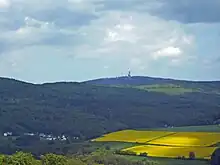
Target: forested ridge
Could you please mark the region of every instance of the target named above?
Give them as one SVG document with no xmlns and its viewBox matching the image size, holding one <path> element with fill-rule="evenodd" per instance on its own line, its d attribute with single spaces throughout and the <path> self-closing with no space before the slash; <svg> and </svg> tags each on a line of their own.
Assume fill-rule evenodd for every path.
<svg viewBox="0 0 220 165">
<path fill-rule="evenodd" d="M 171 95 L 161 92 L 151 92 L 134 88 L 113 87 L 104 85 L 97 85 L 90 82 L 85 83 L 71 83 L 67 82 L 40 84 L 32 84 L 10 79 L 0 78 L 0 130 L 2 133 L 8 131 L 18 134 L 29 132 L 34 132 L 51 133 L 57 135 L 63 134 L 71 136 L 75 136 L 87 139 L 102 135 L 104 133 L 127 128 L 138 128 L 161 127 L 165 125 L 175 126 L 190 125 L 197 125 L 212 124 L 218 120 L 220 112 L 220 96 L 218 92 L 214 93 L 208 91 L 218 91 L 220 88 L 219 82 L 210 82 L 197 85 L 199 90 L 203 86 L 205 92 L 187 92 L 183 94 L 175 95 Z M 194 86 L 197 84 L 190 82 L 184 82 L 185 86 Z M 206 90 L 211 88 L 213 90 Z"/>
</svg>

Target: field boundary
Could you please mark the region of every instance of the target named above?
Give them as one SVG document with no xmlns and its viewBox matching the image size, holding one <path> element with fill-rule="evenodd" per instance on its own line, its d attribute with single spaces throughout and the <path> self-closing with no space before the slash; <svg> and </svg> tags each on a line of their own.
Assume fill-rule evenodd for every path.
<svg viewBox="0 0 220 165">
<path fill-rule="evenodd" d="M 177 132 L 173 132 L 168 134 L 167 134 L 163 136 L 157 137 L 153 139 L 146 141 L 145 144 L 149 144 L 147 143 L 151 144 L 149 142 L 160 139 L 166 137 L 177 134 Z"/>
</svg>

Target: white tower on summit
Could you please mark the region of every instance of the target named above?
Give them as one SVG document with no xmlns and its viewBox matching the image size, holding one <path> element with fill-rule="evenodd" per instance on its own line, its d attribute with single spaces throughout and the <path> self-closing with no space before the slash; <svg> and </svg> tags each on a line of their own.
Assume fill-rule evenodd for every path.
<svg viewBox="0 0 220 165">
<path fill-rule="evenodd" d="M 131 75 L 131 71 L 129 69 L 128 73 L 128 77 L 131 78 L 132 76 Z"/>
</svg>

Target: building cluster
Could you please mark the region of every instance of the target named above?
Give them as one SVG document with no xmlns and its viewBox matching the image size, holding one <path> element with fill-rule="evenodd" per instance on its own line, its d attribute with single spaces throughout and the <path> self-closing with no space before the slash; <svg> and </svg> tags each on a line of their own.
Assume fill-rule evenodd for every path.
<svg viewBox="0 0 220 165">
<path fill-rule="evenodd" d="M 54 141 L 52 140 L 66 141 L 67 139 L 68 138 L 64 135 L 59 136 L 55 136 L 51 134 L 39 133 L 25 133 L 22 135 L 29 136 L 39 136 L 41 140 L 45 140 Z M 5 137 L 8 137 L 13 136 L 13 133 L 11 132 L 7 132 L 3 133 L 4 138 Z M 79 139 L 78 137 L 74 137 L 74 139 L 78 140 Z"/>
<path fill-rule="evenodd" d="M 6 132 L 2 134 L 4 135 L 3 136 L 7 137 L 8 136 L 12 136 L 12 132 Z"/>
<path fill-rule="evenodd" d="M 48 135 L 43 133 L 40 133 L 39 136 L 42 140 L 47 140 L 51 141 L 55 140 L 66 141 L 67 139 L 67 137 L 65 135 L 59 136 Z"/>
</svg>

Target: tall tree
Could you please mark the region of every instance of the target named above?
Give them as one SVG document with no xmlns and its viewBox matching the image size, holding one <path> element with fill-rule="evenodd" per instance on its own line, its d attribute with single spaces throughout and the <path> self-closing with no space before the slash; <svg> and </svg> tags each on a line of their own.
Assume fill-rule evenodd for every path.
<svg viewBox="0 0 220 165">
<path fill-rule="evenodd" d="M 217 149 L 216 149 L 212 155 L 211 160 L 211 165 L 220 165 L 220 148 L 219 148 Z"/>
</svg>

